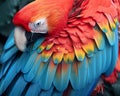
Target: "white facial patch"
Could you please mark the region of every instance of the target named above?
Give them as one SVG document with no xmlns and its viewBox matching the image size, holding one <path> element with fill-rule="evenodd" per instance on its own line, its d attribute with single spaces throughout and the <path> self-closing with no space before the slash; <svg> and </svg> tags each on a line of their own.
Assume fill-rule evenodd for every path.
<svg viewBox="0 0 120 96">
<path fill-rule="evenodd" d="M 32 33 L 47 33 L 48 31 L 48 26 L 46 18 L 42 18 L 42 19 L 37 20 L 34 22 L 28 24 L 30 25 L 28 25 Z"/>
<path fill-rule="evenodd" d="M 25 51 L 27 42 L 27 40 L 25 36 L 25 30 L 24 29 L 20 27 L 16 27 L 14 31 L 14 36 L 16 45 L 20 51 Z"/>
</svg>

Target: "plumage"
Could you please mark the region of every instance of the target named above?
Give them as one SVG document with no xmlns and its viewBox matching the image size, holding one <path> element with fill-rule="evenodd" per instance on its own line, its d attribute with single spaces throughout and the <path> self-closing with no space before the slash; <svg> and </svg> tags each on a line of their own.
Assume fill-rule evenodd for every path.
<svg viewBox="0 0 120 96">
<path fill-rule="evenodd" d="M 22 93 L 27 83 L 22 76 L 20 76 L 14 85 L 12 89 L 9 94 L 9 96 L 13 96 L 13 95 L 17 96 L 21 96 Z M 16 91 L 16 89 L 18 90 L 20 91 Z"/>
<path fill-rule="evenodd" d="M 26 93 L 24 94 L 27 96 L 31 96 L 29 95 L 34 96 L 38 96 L 39 93 L 41 89 L 39 85 L 38 84 L 34 84 L 34 82 L 28 89 Z"/>
<path fill-rule="evenodd" d="M 4 50 L 6 50 L 12 47 L 12 45 L 13 47 L 15 43 L 14 42 L 14 37 L 13 39 L 14 32 L 11 32 L 11 33 L 7 41 L 6 42 L 5 47 L 4 45 Z"/>
<path fill-rule="evenodd" d="M 24 65 L 23 69 L 22 67 L 22 72 L 25 73 L 29 72 L 31 69 L 36 59 L 38 54 L 37 53 L 36 51 L 35 53 L 31 53 L 29 58 L 26 63 L 26 65 Z"/>
<path fill-rule="evenodd" d="M 40 34 L 40 37 L 35 40 L 33 35 L 29 38 L 33 40 L 26 45 L 26 49 L 21 52 L 19 50 L 19 46 L 17 49 L 16 43 L 13 39 L 17 40 L 15 36 L 11 35 L 6 43 L 3 53 L 1 57 L 1 62 L 3 63 L 3 67 L 2 72 L 0 72 L 1 77 L 0 82 L 1 86 L 0 95 L 4 94 L 11 95 L 19 95 L 34 96 L 32 95 L 41 96 L 61 96 L 66 94 L 68 96 L 90 96 L 102 74 L 109 75 L 113 70 L 117 60 L 118 52 L 118 15 L 116 5 L 112 0 L 97 1 L 93 0 L 35 0 L 16 13 L 14 17 L 13 22 L 16 26 L 20 26 L 24 28 L 27 32 L 34 34 Z M 20 90 L 15 90 L 18 88 Z"/>
</svg>

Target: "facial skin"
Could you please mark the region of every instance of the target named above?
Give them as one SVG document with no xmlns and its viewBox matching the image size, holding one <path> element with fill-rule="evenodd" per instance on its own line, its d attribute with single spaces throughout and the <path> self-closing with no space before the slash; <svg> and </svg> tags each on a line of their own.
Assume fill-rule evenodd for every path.
<svg viewBox="0 0 120 96">
<path fill-rule="evenodd" d="M 31 30 L 32 33 L 47 33 L 48 31 L 48 26 L 46 18 L 42 18 L 42 19 L 37 20 L 34 22 L 28 24 L 30 25 L 28 25 L 30 30 Z"/>
</svg>

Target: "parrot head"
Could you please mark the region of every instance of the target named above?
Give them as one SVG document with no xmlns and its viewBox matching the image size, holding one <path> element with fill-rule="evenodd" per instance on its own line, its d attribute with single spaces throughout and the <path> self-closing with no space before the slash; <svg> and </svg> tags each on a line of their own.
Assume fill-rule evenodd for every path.
<svg viewBox="0 0 120 96">
<path fill-rule="evenodd" d="M 25 36 L 26 32 L 34 33 L 45 34 L 59 34 L 59 31 L 63 29 L 67 24 L 68 14 L 69 16 L 69 11 L 71 10 L 73 3 L 74 0 L 35 0 L 24 7 L 19 11 L 16 13 L 13 19 L 13 23 L 17 26 L 15 29 L 14 35 L 15 39 L 15 42 L 18 48 L 22 51 L 26 50 L 25 49 L 26 43 L 27 45 L 27 40 Z"/>
</svg>

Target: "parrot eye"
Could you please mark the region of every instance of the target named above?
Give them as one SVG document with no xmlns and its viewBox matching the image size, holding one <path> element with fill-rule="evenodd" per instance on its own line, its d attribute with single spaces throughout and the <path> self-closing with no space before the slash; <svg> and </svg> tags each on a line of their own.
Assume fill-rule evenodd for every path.
<svg viewBox="0 0 120 96">
<path fill-rule="evenodd" d="M 41 24 L 40 20 L 39 22 L 35 22 L 35 24 L 34 24 L 37 29 L 38 26 L 39 28 Z"/>
<path fill-rule="evenodd" d="M 40 22 L 36 23 L 36 26 L 39 26 L 40 24 Z"/>
<path fill-rule="evenodd" d="M 48 31 L 48 26 L 46 18 L 41 18 L 43 19 L 39 19 L 34 22 L 30 22 L 29 25 L 28 25 L 32 33 L 47 33 Z"/>
</svg>

